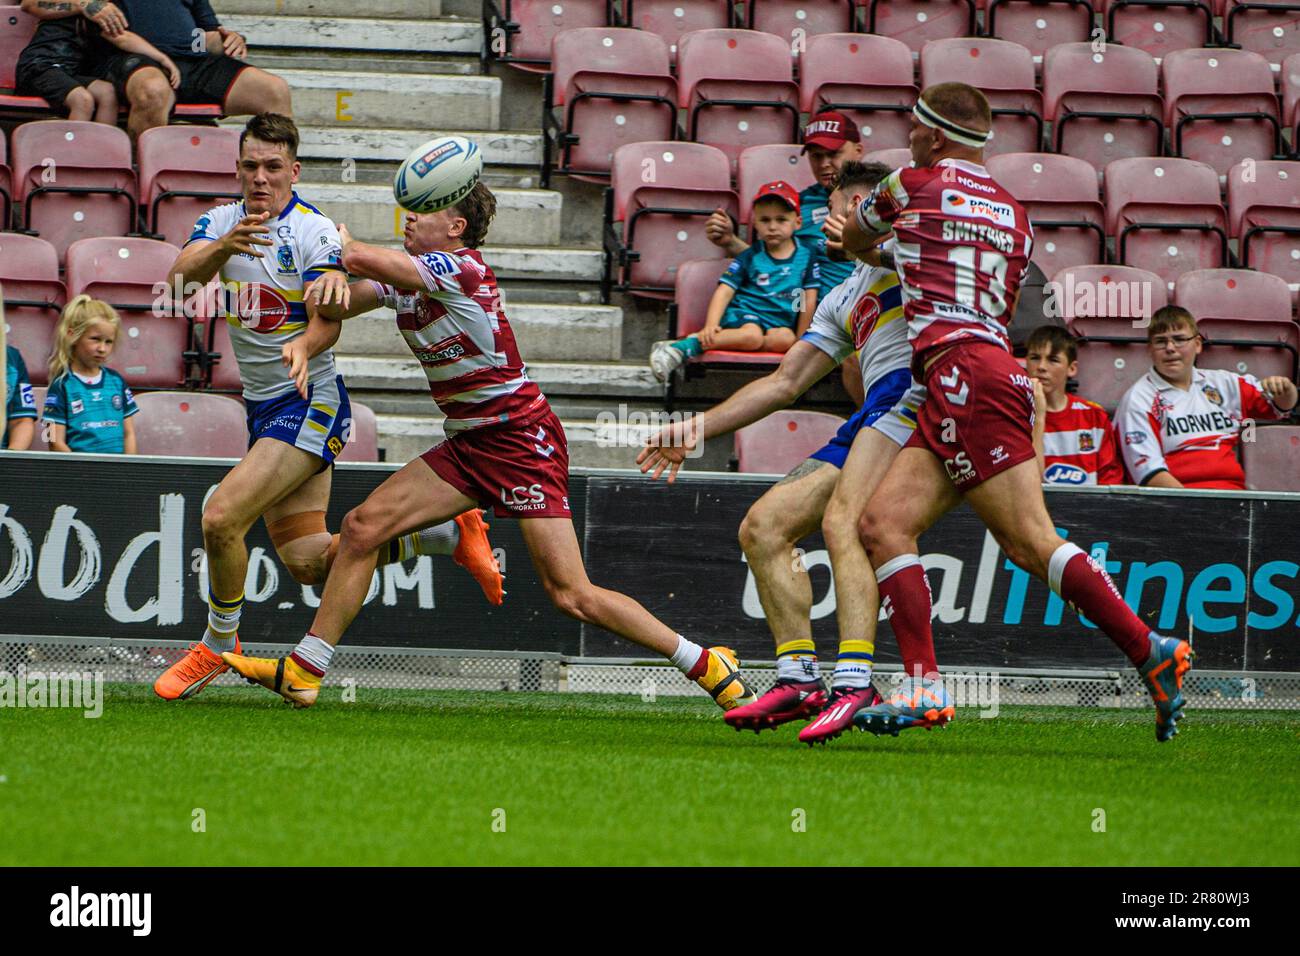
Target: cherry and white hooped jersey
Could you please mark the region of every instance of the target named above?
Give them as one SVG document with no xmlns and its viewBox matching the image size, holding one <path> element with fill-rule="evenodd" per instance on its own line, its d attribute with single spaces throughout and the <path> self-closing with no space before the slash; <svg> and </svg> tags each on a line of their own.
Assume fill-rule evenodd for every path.
<svg viewBox="0 0 1300 956">
<path fill-rule="evenodd" d="M 1045 483 L 1069 485 L 1123 484 L 1124 478 L 1109 417 L 1101 406 L 1082 398 L 1071 397 L 1063 410 L 1047 412 L 1044 433 L 1045 470 L 1043 479 Z"/>
<path fill-rule="evenodd" d="M 1115 416 L 1116 435 L 1128 472 L 1137 484 L 1144 484 L 1160 471 L 1167 471 L 1187 487 L 1244 489 L 1244 472 L 1235 454 L 1243 418 L 1274 419 L 1283 416 L 1252 375 L 1241 375 L 1225 370 L 1195 368 L 1190 388 L 1184 390 L 1170 383 L 1152 369 L 1129 389 L 1120 403 Z"/>
<path fill-rule="evenodd" d="M 496 276 L 477 251 L 463 248 L 454 253 L 436 252 L 411 256 L 427 288 L 417 294 L 375 282 L 383 304 L 396 310 L 398 327 L 407 344 L 424 369 L 433 399 L 448 418 L 443 426 L 447 435 L 508 421 L 524 423 L 527 418 L 545 414 L 549 407 L 537 384 L 528 378 L 509 324 L 503 311 Z"/>
<path fill-rule="evenodd" d="M 859 226 L 870 233 L 895 232 L 894 256 L 902 287 L 912 349 L 917 356 L 932 348 L 971 339 L 989 341 L 1008 348 L 1005 328 L 1012 318 L 1012 308 L 1029 264 L 1033 233 L 1026 211 L 980 164 L 946 158 L 931 168 L 900 168 L 881 181 L 855 212 Z"/>
</svg>

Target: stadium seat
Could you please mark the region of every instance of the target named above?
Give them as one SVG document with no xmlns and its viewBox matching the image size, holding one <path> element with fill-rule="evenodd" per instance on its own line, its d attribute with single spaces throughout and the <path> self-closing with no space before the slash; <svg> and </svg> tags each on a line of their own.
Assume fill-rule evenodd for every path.
<svg viewBox="0 0 1300 956">
<path fill-rule="evenodd" d="M 1212 1 L 1208 0 L 1102 0 L 1098 11 L 1103 17 L 1108 42 L 1142 50 L 1157 58 L 1162 58 L 1175 51 L 1202 47 L 1214 40 Z"/>
<path fill-rule="evenodd" d="M 1104 53 L 1094 51 L 1090 43 L 1067 43 L 1051 48 L 1045 56 L 1043 74 L 1044 116 L 1053 126 L 1053 151 L 1087 160 L 1099 172 L 1117 158 L 1160 155 L 1163 138 L 1163 104 L 1158 92 L 1158 69 L 1153 57 L 1143 51 L 1109 44 Z"/>
<path fill-rule="evenodd" d="M 485 0 L 483 8 L 484 57 L 490 55 L 498 61 L 529 72 L 548 72 L 550 65 L 552 39 L 561 32 L 575 28 L 608 26 L 615 24 L 613 6 L 610 0 Z"/>
<path fill-rule="evenodd" d="M 1048 153 L 1009 153 L 991 157 L 986 164 L 990 174 L 1024 205 L 1034 229 L 1033 260 L 1048 277 L 1069 266 L 1104 262 L 1106 257 L 1105 215 L 1095 170 L 1084 160 Z"/>
<path fill-rule="evenodd" d="M 7 342 L 20 350 L 28 364 L 30 377 L 34 385 L 48 385 L 47 360 L 51 354 L 56 326 L 67 297 L 64 285 L 59 277 L 58 254 L 51 244 L 40 238 L 14 233 L 0 232 L 0 288 L 4 297 Z"/>
<path fill-rule="evenodd" d="M 1293 302 L 1300 296 L 1300 162 L 1252 162 L 1238 165 L 1229 171 L 1227 186 L 1228 211 L 1231 235 L 1238 240 L 1238 259 L 1243 266 L 1278 275 L 1289 283 Z"/>
<path fill-rule="evenodd" d="M 1113 161 L 1105 169 L 1105 200 L 1108 234 L 1116 237 L 1116 255 L 1119 262 L 1155 272 L 1165 280 L 1171 292 L 1177 275 L 1195 269 L 1218 268 L 1229 264 L 1226 212 L 1220 202 L 1218 177 L 1209 165 L 1179 158 L 1132 158 Z"/>
<path fill-rule="evenodd" d="M 11 190 L 12 174 L 8 164 L 7 140 L 2 129 L 0 131 L 0 231 L 8 230 L 12 223 L 12 201 Z"/>
<path fill-rule="evenodd" d="M 355 462 L 376 462 L 380 460 L 378 442 L 377 418 L 373 410 L 368 406 L 353 400 L 351 404 L 352 414 L 352 424 L 348 439 L 336 460 Z"/>
<path fill-rule="evenodd" d="M 603 182 L 607 180 L 615 149 L 628 143 L 674 139 L 677 133 L 677 84 L 670 74 L 668 47 L 663 39 L 652 33 L 629 29 L 601 27 L 567 30 L 554 38 L 552 49 L 553 72 L 544 82 L 545 170 L 549 172 L 555 147 L 559 147 L 558 170 L 571 176 Z M 556 109 L 564 111 L 562 119 L 555 118 Z"/>
<path fill-rule="evenodd" d="M 69 298 L 84 293 L 111 303 L 122 318 L 122 331 L 110 362 L 133 387 L 171 388 L 186 383 L 188 363 L 196 358 L 191 352 L 190 320 L 173 308 L 157 284 L 168 283 L 170 268 L 181 250 L 171 244 L 144 238 L 103 237 L 80 240 L 68 248 L 66 277 Z"/>
<path fill-rule="evenodd" d="M 1072 333 L 1079 338 L 1078 393 L 1112 412 L 1130 386 L 1145 374 L 1150 367 L 1146 330 L 1150 316 L 1168 303 L 1167 291 L 1161 277 L 1145 270 L 1113 265 L 1087 265 L 1069 267 L 1053 275 L 1051 285 L 1056 307 Z"/>
<path fill-rule="evenodd" d="M 1261 55 L 1277 68 L 1300 48 L 1300 3 L 1274 0 L 1223 0 L 1223 31 L 1227 42 Z"/>
<path fill-rule="evenodd" d="M 905 43 L 915 54 L 919 54 L 926 43 L 932 40 L 975 35 L 977 31 L 975 0 L 858 0 L 859 5 L 867 7 L 867 32 L 895 38 Z"/>
<path fill-rule="evenodd" d="M 242 458 L 249 448 L 245 410 L 242 403 L 229 397 L 200 392 L 156 391 L 135 395 L 140 412 L 134 419 L 138 454 L 195 457 Z"/>
<path fill-rule="evenodd" d="M 120 236 L 137 230 L 137 195 L 130 140 L 124 131 L 106 124 L 60 120 L 26 122 L 15 129 L 12 138 L 12 160 L 14 179 L 14 202 L 19 208 L 22 225 L 53 244 L 62 258 L 71 244 L 80 239 L 102 236 Z"/>
<path fill-rule="evenodd" d="M 730 163 L 723 151 L 704 144 L 680 142 L 626 144 L 616 151 L 606 201 L 604 236 L 605 267 L 602 282 L 602 299 L 607 303 L 612 288 L 651 298 L 671 299 L 677 266 L 686 260 L 723 257 L 723 251 L 708 240 L 703 223 L 718 207 L 738 219 L 738 199 L 730 184 Z M 615 226 L 622 224 L 621 236 Z"/>
<path fill-rule="evenodd" d="M 1273 374 L 1294 378 L 1300 363 L 1300 328 L 1291 319 L 1291 297 L 1286 281 L 1276 276 L 1248 269 L 1211 269 L 1187 272 L 1179 277 L 1175 286 L 1175 302 L 1193 314 L 1206 341 L 1206 348 L 1198 364 L 1204 367 L 1226 369 L 1263 378 Z"/>
<path fill-rule="evenodd" d="M 747 27 L 781 37 L 796 50 L 800 50 L 811 36 L 845 31 L 852 32 L 856 29 L 856 10 L 854 0 L 749 0 L 745 3 Z"/>
<path fill-rule="evenodd" d="M 747 146 L 791 142 L 800 139 L 799 87 L 793 82 L 793 64 L 786 41 L 773 35 L 746 30 L 703 30 L 685 34 L 680 38 L 678 60 L 679 105 L 688 111 L 688 140 L 718 147 L 729 157 L 733 176 L 739 153 Z"/>
<path fill-rule="evenodd" d="M 985 149 L 985 157 L 1014 152 L 1035 152 L 1043 147 L 1042 97 L 1035 87 L 1035 69 L 1030 50 L 1012 41 L 983 38 L 951 38 L 926 43 L 920 54 L 920 85 L 923 89 L 940 82 L 964 82 L 982 90 L 993 110 L 994 136 Z"/>
<path fill-rule="evenodd" d="M 911 166 L 912 156 L 909 148 L 903 147 L 872 151 L 864 155 L 864 161 L 871 162 L 879 162 L 893 169 Z"/>
<path fill-rule="evenodd" d="M 1282 119 L 1284 128 L 1291 132 L 1291 155 L 1300 155 L 1300 115 L 1298 115 L 1297 105 L 1300 101 L 1300 52 L 1286 58 L 1281 68 L 1280 85 L 1282 104 Z"/>
<path fill-rule="evenodd" d="M 1254 431 L 1253 441 L 1244 441 L 1240 444 L 1247 490 L 1258 491 L 1292 492 L 1300 491 L 1300 426 L 1286 425 L 1258 424 Z"/>
<path fill-rule="evenodd" d="M 749 225 L 753 198 L 759 187 L 766 183 L 781 180 L 791 184 L 798 192 L 812 185 L 815 181 L 807 160 L 802 154 L 803 146 L 797 145 L 770 145 L 750 147 L 741 153 L 738 166 L 737 189 L 739 200 L 740 224 Z"/>
<path fill-rule="evenodd" d="M 148 231 L 179 248 L 188 239 L 198 217 L 215 205 L 240 198 L 241 190 L 235 170 L 239 157 L 239 131 L 236 127 L 159 126 L 141 133 L 137 143 L 140 191 Z"/>
<path fill-rule="evenodd" d="M 771 414 L 760 420 L 736 431 L 734 440 L 737 470 L 742 473 L 785 474 L 829 442 L 844 423 L 844 419 L 834 415 L 812 411 L 785 409 Z"/>
<path fill-rule="evenodd" d="M 800 108 L 810 115 L 833 109 L 844 113 L 855 121 L 864 141 L 879 149 L 890 145 L 905 146 L 908 141 L 911 111 L 919 93 L 914 81 L 912 52 L 903 42 L 887 37 L 850 33 L 816 35 L 810 38 L 800 61 Z"/>
<path fill-rule="evenodd" d="M 18 4 L 0 6 L 0 113 L 23 118 L 52 115 L 49 105 L 43 98 L 17 95 L 14 91 L 16 84 L 16 64 L 21 53 L 31 40 L 39 22 L 36 18 L 22 11 Z"/>
<path fill-rule="evenodd" d="M 1273 158 L 1281 149 L 1280 120 L 1271 67 L 1260 55 L 1246 51 L 1226 49 L 1189 49 L 1172 52 L 1164 58 L 1161 67 L 1166 108 L 1165 123 L 1169 130 L 1174 155 L 1205 162 L 1224 178 L 1230 168 L 1245 157 L 1261 160 Z"/>
<path fill-rule="evenodd" d="M 985 16 L 985 33 L 990 36 L 1019 43 L 1029 49 L 1037 69 L 1041 69 L 1043 58 L 1047 50 L 1060 43 L 1090 41 L 1093 28 L 1093 6 L 1085 0 L 988 0 Z"/>
<path fill-rule="evenodd" d="M 731 0 L 694 0 L 688 3 L 677 0 L 623 0 L 623 20 L 624 25 L 658 34 L 668 44 L 671 60 L 676 61 L 678 41 L 683 34 L 697 30 L 730 28 L 733 24 Z"/>
</svg>

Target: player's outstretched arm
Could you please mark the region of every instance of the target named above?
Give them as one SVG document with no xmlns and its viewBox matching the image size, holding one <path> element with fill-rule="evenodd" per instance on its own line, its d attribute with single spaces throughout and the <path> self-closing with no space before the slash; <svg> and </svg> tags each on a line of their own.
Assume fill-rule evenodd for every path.
<svg viewBox="0 0 1300 956">
<path fill-rule="evenodd" d="M 744 386 L 719 405 L 684 422 L 670 424 L 648 438 L 637 459 L 643 473 L 654 471 L 652 477 L 657 479 L 668 469 L 671 483 L 690 451 L 700 442 L 741 428 L 791 404 L 810 387 L 835 367 L 835 361 L 823 351 L 803 341 L 798 341 L 786 354 L 775 371 Z"/>
<path fill-rule="evenodd" d="M 425 283 L 416 266 L 413 257 L 405 252 L 372 245 L 353 239 L 345 225 L 340 223 L 338 229 L 341 242 L 343 266 L 350 275 L 373 280 L 403 289 L 425 289 Z"/>
<path fill-rule="evenodd" d="M 346 284 L 347 296 L 341 299 L 337 296 L 325 296 L 324 288 L 318 291 L 315 282 L 309 283 L 305 291 L 305 300 L 310 308 L 315 302 L 317 311 L 323 318 L 340 321 L 355 317 L 372 311 L 380 306 L 380 295 L 370 279 L 361 279 Z M 328 301 L 320 301 L 323 297 Z"/>
</svg>

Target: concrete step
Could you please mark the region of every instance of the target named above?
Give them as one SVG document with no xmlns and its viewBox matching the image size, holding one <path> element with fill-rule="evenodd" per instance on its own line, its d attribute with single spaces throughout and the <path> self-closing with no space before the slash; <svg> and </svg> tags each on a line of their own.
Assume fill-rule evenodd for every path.
<svg viewBox="0 0 1300 956">
<path fill-rule="evenodd" d="M 300 49 L 322 48 L 329 49 L 429 52 L 476 55 L 480 52 L 482 31 L 480 22 L 466 20 L 412 19 L 378 19 L 350 17 L 232 15 L 222 18 L 222 25 L 243 34 L 251 48 L 258 49 L 285 47 Z M 356 4 L 352 12 L 368 12 L 364 4 Z"/>
<path fill-rule="evenodd" d="M 387 74 L 401 74 L 480 75 L 480 63 L 477 57 L 453 54 L 440 54 L 409 51 L 355 51 L 342 49 L 264 47 L 250 49 L 246 60 L 252 65 L 274 73 L 295 69 L 325 70 L 339 72 L 375 72 Z"/>
<path fill-rule="evenodd" d="M 598 282 L 601 276 L 603 257 L 600 249 L 516 246 L 488 243 L 482 250 L 485 259 L 500 278 L 537 279 L 552 281 L 569 281 Z M 488 237 L 509 241 L 518 241 L 520 237 L 497 229 L 495 224 Z"/>
<path fill-rule="evenodd" d="M 524 356 L 530 376 L 547 394 L 564 395 L 591 395 L 615 398 L 621 397 L 650 399 L 663 394 L 663 386 L 655 381 L 646 363 L 547 361 L 530 362 L 525 350 Z M 422 390 L 428 387 L 427 380 L 418 362 L 412 357 L 336 354 L 336 362 L 349 387 L 359 390 Z"/>
<path fill-rule="evenodd" d="M 379 72 L 357 72 L 298 69 L 278 71 L 291 87 L 295 119 L 300 125 L 353 128 L 397 128 L 425 131 L 432 129 L 494 130 L 499 128 L 501 84 L 495 77 L 440 75 L 401 75 Z"/>
<path fill-rule="evenodd" d="M 371 18 L 432 19 L 442 15 L 442 0 L 367 0 L 362 9 L 355 0 L 215 0 L 213 7 L 223 25 L 234 16 L 269 17 L 273 16 L 325 18 L 348 17 L 363 9 L 366 16 Z"/>
<path fill-rule="evenodd" d="M 349 126 L 300 126 L 299 159 L 328 159 L 400 163 L 420 144 L 444 135 L 457 135 L 468 139 L 481 149 L 486 166 L 535 166 L 541 162 L 542 138 L 538 132 L 523 131 L 407 129 L 360 128 Z M 244 117 L 227 123 L 243 127 Z M 390 181 L 396 167 L 388 173 Z"/>
<path fill-rule="evenodd" d="M 506 313 L 522 353 L 529 360 L 571 360 L 616 361 L 620 358 L 622 334 L 620 309 L 608 306 L 556 305 L 512 302 L 507 293 L 503 295 Z M 408 358 L 410 354 L 405 342 L 396 329 L 394 312 L 388 309 L 379 309 L 346 321 L 336 348 L 341 353 L 370 356 L 393 356 Z"/>
<path fill-rule="evenodd" d="M 355 238 L 367 241 L 401 240 L 405 211 L 395 204 L 391 185 L 350 183 L 300 182 L 297 188 L 303 198 L 320 208 L 336 222 L 345 222 Z M 543 246 L 557 244 L 560 240 L 562 198 L 558 192 L 536 190 L 496 189 L 497 211 L 491 228 L 496 234 Z"/>
</svg>

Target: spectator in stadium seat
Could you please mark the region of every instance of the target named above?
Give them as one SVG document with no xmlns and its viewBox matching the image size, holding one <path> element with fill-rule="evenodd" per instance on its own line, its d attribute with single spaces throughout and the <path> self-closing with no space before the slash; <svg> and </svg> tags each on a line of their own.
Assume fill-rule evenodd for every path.
<svg viewBox="0 0 1300 956">
<path fill-rule="evenodd" d="M 25 363 L 19 351 L 12 346 L 6 345 L 6 410 L 4 430 L 0 442 L 0 449 L 26 450 L 31 447 L 37 414 L 32 388 Z"/>
<path fill-rule="evenodd" d="M 147 129 L 168 124 L 174 103 L 218 103 L 225 115 L 243 115 L 269 111 L 291 116 L 290 90 L 285 80 L 243 62 L 247 47 L 243 36 L 221 26 L 208 0 L 121 0 L 117 5 L 103 0 L 23 0 L 22 9 L 45 21 L 80 16 L 95 21 L 109 40 L 130 27 L 174 61 L 181 77 L 174 91 L 162 63 L 146 55 L 112 48 L 105 49 L 96 73 L 113 84 L 119 98 L 129 102 L 128 130 L 133 140 Z"/>
<path fill-rule="evenodd" d="M 84 294 L 72 299 L 64 309 L 56 331 L 54 352 L 50 361 L 50 382 L 44 408 L 44 419 L 50 425 L 49 446 L 52 451 L 63 451 L 136 454 L 137 445 L 132 418 L 139 410 L 122 376 L 103 364 L 112 352 L 121 330 L 120 318 L 109 304 Z"/>
<path fill-rule="evenodd" d="M 1069 395 L 1066 385 L 1078 370 L 1076 341 L 1065 329 L 1054 325 L 1043 325 L 1031 332 L 1027 340 L 1026 372 L 1042 385 L 1045 408 L 1042 436 L 1044 460 L 1044 483 L 1071 485 L 1123 484 L 1123 475 L 1109 417 L 1101 406 L 1078 395 Z"/>
<path fill-rule="evenodd" d="M 1155 487 L 1245 489 L 1244 473 L 1235 453 L 1244 419 L 1276 419 L 1295 408 L 1298 396 L 1296 384 L 1279 375 L 1262 379 L 1223 370 L 1196 368 L 1195 362 L 1203 347 L 1195 317 L 1178 306 L 1168 306 L 1156 311 L 1147 330 L 1152 369 L 1128 390 L 1115 413 L 1115 430 L 1129 475 L 1136 483 Z"/>
<path fill-rule="evenodd" d="M 704 329 L 678 340 L 656 342 L 649 361 L 656 377 L 663 382 L 688 359 L 710 349 L 785 353 L 807 328 L 817 303 L 822 256 L 815 245 L 795 237 L 800 221 L 800 197 L 793 187 L 781 180 L 762 185 L 754 197 L 752 223 L 760 245 L 744 247 L 721 278 L 709 305 Z"/>
<path fill-rule="evenodd" d="M 41 21 L 30 43 L 21 52 L 16 65 L 16 85 L 18 94 L 43 97 L 53 110 L 65 112 L 70 120 L 116 124 L 118 120 L 118 100 L 112 83 L 93 74 L 103 62 L 104 42 L 121 51 L 149 57 L 163 65 L 173 89 L 179 85 L 180 75 L 173 61 L 135 32 L 123 30 L 111 36 L 102 31 L 99 21 L 104 19 L 107 4 L 99 3 L 95 16 Z M 51 0 L 24 0 L 23 8 L 30 13 L 48 7 Z"/>
</svg>

